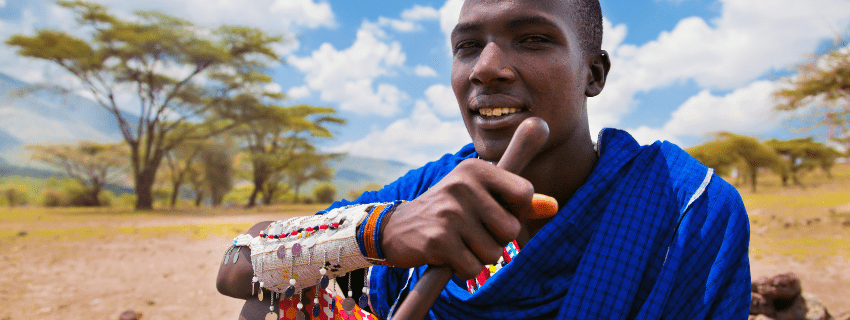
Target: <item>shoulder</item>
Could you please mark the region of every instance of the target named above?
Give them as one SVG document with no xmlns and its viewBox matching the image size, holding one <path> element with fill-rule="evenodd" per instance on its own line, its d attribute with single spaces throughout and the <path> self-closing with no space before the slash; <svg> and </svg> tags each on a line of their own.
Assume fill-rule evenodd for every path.
<svg viewBox="0 0 850 320">
<path fill-rule="evenodd" d="M 704 165 L 694 158 L 679 146 L 669 141 L 657 141 L 651 144 L 640 146 L 627 132 L 614 129 L 605 129 L 613 132 L 603 134 L 611 136 L 610 140 L 619 142 L 621 146 L 618 150 L 628 150 L 632 155 L 631 160 L 632 166 L 631 170 L 641 172 L 646 179 L 657 184 L 661 184 L 660 188 L 679 206 L 680 213 L 684 213 L 688 208 L 694 205 L 697 199 L 704 196 L 708 201 L 698 203 L 702 205 L 721 206 L 726 207 L 725 211 L 744 212 L 742 200 L 737 190 L 719 176 L 715 174 L 714 170 Z"/>
</svg>

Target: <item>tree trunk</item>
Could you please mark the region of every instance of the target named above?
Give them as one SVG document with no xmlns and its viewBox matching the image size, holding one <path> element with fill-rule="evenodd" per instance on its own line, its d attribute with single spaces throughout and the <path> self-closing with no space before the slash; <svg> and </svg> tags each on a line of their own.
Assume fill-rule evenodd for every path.
<svg viewBox="0 0 850 320">
<path fill-rule="evenodd" d="M 250 208 L 255 206 L 258 194 L 261 192 L 262 188 L 265 183 L 265 175 L 257 172 L 257 169 L 255 169 L 254 176 L 253 180 L 254 188 L 246 206 L 246 207 Z"/>
<path fill-rule="evenodd" d="M 272 186 L 267 186 L 264 191 L 263 194 L 263 202 L 265 205 L 269 205 L 272 203 L 273 195 L 274 197 L 276 187 Z"/>
<path fill-rule="evenodd" d="M 259 192 L 259 188 L 255 185 L 253 190 L 246 205 L 246 207 L 250 208 L 255 206 L 256 204 L 256 200 Z"/>
<path fill-rule="evenodd" d="M 756 193 L 757 178 L 757 172 L 758 168 L 752 168 L 750 171 L 752 188 L 752 192 L 755 193 Z"/>
<path fill-rule="evenodd" d="M 136 188 L 135 188 L 137 199 L 135 209 L 141 211 L 152 210 L 153 199 L 152 196 L 152 190 L 155 179 L 155 170 L 146 169 L 146 170 L 141 171 L 138 177 L 136 177 Z"/>
<path fill-rule="evenodd" d="M 98 207 L 102 206 L 101 205 L 101 204 L 98 197 L 101 190 L 101 188 L 99 187 L 93 187 L 88 191 L 90 191 L 89 195 L 90 201 L 91 206 Z"/>
<path fill-rule="evenodd" d="M 173 209 L 176 205 L 177 198 L 179 193 L 179 189 L 182 184 L 181 182 L 174 182 L 173 185 L 173 191 L 170 198 L 170 207 Z"/>
<path fill-rule="evenodd" d="M 203 192 L 198 190 L 196 190 L 194 203 L 195 207 L 200 207 L 201 203 L 203 199 Z"/>
</svg>

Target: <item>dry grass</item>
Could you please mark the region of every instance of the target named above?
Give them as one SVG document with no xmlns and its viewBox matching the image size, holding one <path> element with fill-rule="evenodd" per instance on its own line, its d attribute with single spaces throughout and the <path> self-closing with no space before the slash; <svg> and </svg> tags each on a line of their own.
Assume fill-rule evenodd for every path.
<svg viewBox="0 0 850 320">
<path fill-rule="evenodd" d="M 130 235 L 141 238 L 162 237 L 177 234 L 185 235 L 192 239 L 202 239 L 215 236 L 231 238 L 263 219 L 280 219 L 292 216 L 309 214 L 322 209 L 325 205 L 283 205 L 279 206 L 256 207 L 251 209 L 237 208 L 200 208 L 190 207 L 171 210 L 158 210 L 143 212 L 136 212 L 130 209 L 98 208 L 42 208 L 38 207 L 8 208 L 0 208 L 0 246 L 12 244 L 24 241 L 30 242 L 57 241 L 80 241 L 88 239 L 107 240 Z"/>
<path fill-rule="evenodd" d="M 821 261 L 828 257 L 839 257 L 850 258 L 850 200 L 850 164 L 838 164 L 833 170 L 833 176 L 830 180 L 823 172 L 810 173 L 802 179 L 805 187 L 782 187 L 778 176 L 765 174 L 759 187 L 758 193 L 752 193 L 747 186 L 738 186 L 749 214 L 752 232 L 751 241 L 751 255 L 756 259 L 769 255 L 778 255 L 791 257 L 795 259 Z"/>
</svg>

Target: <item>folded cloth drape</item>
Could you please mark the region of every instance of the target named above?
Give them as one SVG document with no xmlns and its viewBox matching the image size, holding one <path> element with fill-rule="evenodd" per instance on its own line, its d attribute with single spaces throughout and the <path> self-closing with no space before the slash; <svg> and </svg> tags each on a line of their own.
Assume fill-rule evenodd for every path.
<svg viewBox="0 0 850 320">
<path fill-rule="evenodd" d="M 598 138 L 599 160 L 590 177 L 556 215 L 522 250 L 515 258 L 471 295 L 464 283 L 456 279 L 446 287 L 428 315 L 434 319 L 523 319 L 546 318 L 573 319 L 746 319 L 749 313 L 751 283 L 748 258 L 749 224 L 740 196 L 733 187 L 672 143 L 662 141 L 642 147 L 626 132 L 614 129 L 603 129 Z M 354 203 L 367 203 L 397 200 L 412 200 L 435 184 L 461 161 L 476 156 L 472 144 L 410 173 L 381 190 L 364 194 L 353 202 L 337 202 L 333 207 Z M 424 272 L 425 266 L 409 270 L 374 265 L 369 275 L 369 294 L 372 311 L 385 318 Z"/>
</svg>

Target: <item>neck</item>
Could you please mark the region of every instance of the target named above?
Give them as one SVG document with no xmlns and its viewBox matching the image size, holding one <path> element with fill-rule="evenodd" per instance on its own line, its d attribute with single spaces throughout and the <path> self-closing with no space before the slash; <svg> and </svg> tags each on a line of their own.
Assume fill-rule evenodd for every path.
<svg viewBox="0 0 850 320">
<path fill-rule="evenodd" d="M 535 192 L 553 197 L 558 201 L 559 211 L 572 197 L 578 188 L 585 183 L 595 166 L 598 158 L 589 134 L 584 134 L 569 142 L 551 149 L 540 152 L 521 175 L 530 181 L 535 188 Z M 524 246 L 551 218 L 546 219 L 528 220 L 521 220 L 522 228 L 520 235 L 517 239 L 520 246 Z"/>
</svg>

